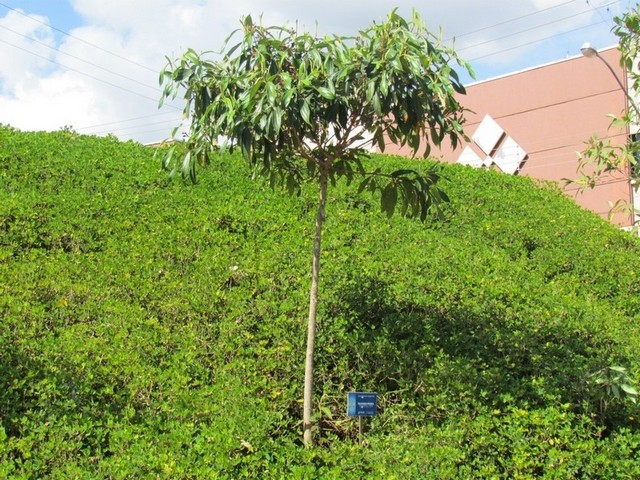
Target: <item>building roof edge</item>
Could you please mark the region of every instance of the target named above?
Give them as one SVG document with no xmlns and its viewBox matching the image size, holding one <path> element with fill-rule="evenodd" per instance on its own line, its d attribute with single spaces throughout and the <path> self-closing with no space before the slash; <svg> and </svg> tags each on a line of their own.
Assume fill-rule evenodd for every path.
<svg viewBox="0 0 640 480">
<path fill-rule="evenodd" d="M 489 82 L 534 70 L 556 64 L 580 58 L 583 54 L 578 54 L 564 58 L 547 62 L 542 64 L 536 65 L 519 70 L 499 75 L 485 79 L 472 82 L 464 85 L 466 89 L 466 87 L 470 87 Z M 608 51 L 613 49 L 617 49 L 619 47 L 618 43 L 598 50 L 600 52 Z"/>
</svg>

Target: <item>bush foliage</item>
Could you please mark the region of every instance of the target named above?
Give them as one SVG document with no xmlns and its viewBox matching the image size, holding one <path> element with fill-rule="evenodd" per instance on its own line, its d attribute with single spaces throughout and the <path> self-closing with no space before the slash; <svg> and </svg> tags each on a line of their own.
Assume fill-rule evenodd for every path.
<svg viewBox="0 0 640 480">
<path fill-rule="evenodd" d="M 70 132 L 24 133 L 2 126 L 0 136 L 0 476 L 15 478 L 474 478 L 640 478 L 640 433 L 633 386 L 639 377 L 639 242 L 578 207 L 552 187 L 536 185 L 529 179 L 446 165 L 446 190 L 451 200 L 444 220 L 425 224 L 379 213 L 380 199 L 341 183 L 330 191 L 324 255 L 317 357 L 318 448 L 300 449 L 299 435 L 310 250 L 316 201 L 313 185 L 298 198 L 275 192 L 260 180 L 252 180 L 241 158 L 221 152 L 196 185 L 187 187 L 163 174 L 151 148 L 107 138 L 83 137 Z M 347 391 L 378 391 L 380 414 L 369 423 L 364 446 L 357 440 L 357 422 L 345 416 Z M 420 165 L 415 161 L 379 156 L 372 161 L 388 169 Z"/>
</svg>

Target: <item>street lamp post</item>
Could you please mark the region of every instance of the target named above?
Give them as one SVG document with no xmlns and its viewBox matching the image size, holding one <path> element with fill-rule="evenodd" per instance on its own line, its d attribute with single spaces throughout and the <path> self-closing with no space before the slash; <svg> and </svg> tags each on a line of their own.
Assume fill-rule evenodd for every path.
<svg viewBox="0 0 640 480">
<path fill-rule="evenodd" d="M 601 56 L 599 54 L 598 50 L 594 47 L 588 42 L 587 42 L 582 45 L 581 50 L 582 55 L 587 58 L 592 58 L 596 57 L 602 61 L 606 66 L 612 74 L 623 92 L 627 100 L 628 105 L 633 109 L 636 115 L 640 118 L 640 112 L 638 108 L 633 100 L 630 96 L 625 86 L 610 64 Z"/>
<path fill-rule="evenodd" d="M 629 94 L 627 89 L 612 67 L 603 57 L 599 55 L 598 50 L 592 46 L 588 41 L 582 45 L 581 50 L 582 55 L 587 58 L 597 57 L 605 64 L 616 80 L 623 92 L 627 101 L 627 104 L 633 109 L 636 116 L 636 121 L 640 121 L 640 112 L 636 103 Z M 630 196 L 632 211 L 632 219 L 635 224 L 637 216 L 635 208 L 635 197 L 636 183 L 633 178 L 631 165 L 627 165 L 629 177 L 631 178 L 629 185 L 630 189 Z"/>
</svg>

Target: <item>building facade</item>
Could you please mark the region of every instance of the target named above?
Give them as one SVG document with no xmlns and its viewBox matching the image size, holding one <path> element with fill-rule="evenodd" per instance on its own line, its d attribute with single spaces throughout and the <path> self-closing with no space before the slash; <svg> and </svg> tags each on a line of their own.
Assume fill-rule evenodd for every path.
<svg viewBox="0 0 640 480">
<path fill-rule="evenodd" d="M 466 164 L 477 168 L 496 168 L 507 174 L 527 175 L 539 179 L 557 182 L 578 204 L 607 218 L 612 204 L 620 200 L 632 204 L 635 190 L 626 174 L 615 173 L 602 178 L 594 189 L 579 193 L 576 184 L 566 185 L 566 179 L 574 180 L 578 178 L 578 152 L 583 151 L 590 136 L 609 137 L 614 144 L 624 144 L 633 131 L 616 131 L 610 128 L 611 115 L 621 115 L 627 108 L 626 73 L 620 65 L 619 50 L 614 47 L 599 52 L 600 58 L 587 58 L 582 55 L 468 85 L 466 95 L 460 97 L 460 101 L 467 109 L 465 131 L 470 140 L 454 150 L 448 144 L 432 151 L 432 155 L 439 156 L 446 162 Z M 620 226 L 628 226 L 633 222 L 630 214 L 616 213 L 611 221 Z M 390 144 L 387 148 L 387 153 L 410 155 L 409 149 Z"/>
</svg>

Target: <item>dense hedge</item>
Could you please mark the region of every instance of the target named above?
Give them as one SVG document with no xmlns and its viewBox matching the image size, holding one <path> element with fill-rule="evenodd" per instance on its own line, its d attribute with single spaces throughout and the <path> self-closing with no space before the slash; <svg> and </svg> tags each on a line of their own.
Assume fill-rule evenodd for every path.
<svg viewBox="0 0 640 480">
<path fill-rule="evenodd" d="M 318 448 L 305 450 L 299 446 L 305 326 L 316 191 L 310 184 L 300 197 L 289 197 L 250 177 L 241 158 L 222 153 L 195 186 L 186 186 L 160 171 L 152 149 L 107 138 L 82 137 L 69 132 L 25 133 L 0 127 L 0 478 L 482 478 L 640 478 L 640 435 L 637 407 L 624 396 L 610 366 L 623 366 L 633 381 L 639 380 L 639 242 L 578 207 L 551 187 L 536 187 L 531 180 L 456 166 L 447 166 L 449 204 L 445 221 L 424 223 L 380 215 L 376 198 L 357 196 L 353 187 L 340 184 L 331 189 L 324 245 L 317 365 Z M 371 420 L 364 447 L 356 440 L 357 424 L 345 416 L 346 393 L 353 389 L 380 393 L 380 415 Z M 393 169 L 410 161 L 379 156 L 371 162 Z"/>
</svg>

